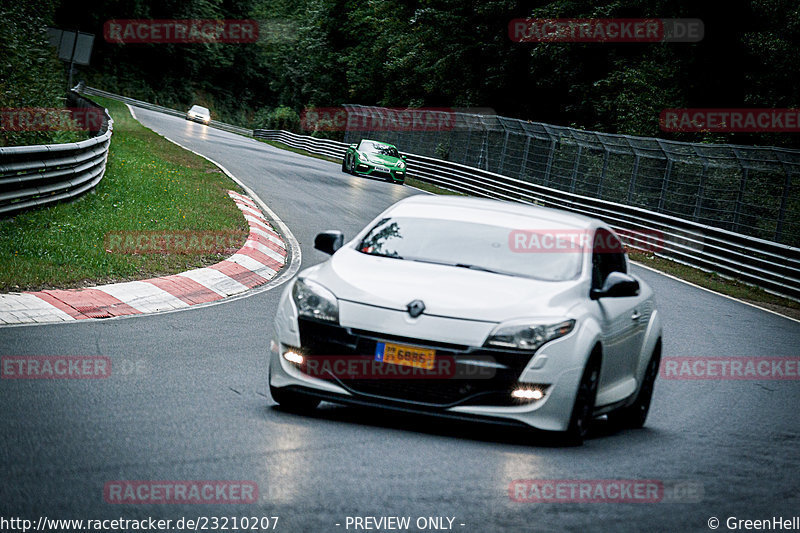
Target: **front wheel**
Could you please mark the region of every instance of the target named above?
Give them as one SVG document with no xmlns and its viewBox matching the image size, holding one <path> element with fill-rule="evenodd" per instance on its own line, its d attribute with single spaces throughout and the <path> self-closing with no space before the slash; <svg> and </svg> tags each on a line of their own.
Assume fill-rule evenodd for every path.
<svg viewBox="0 0 800 533">
<path fill-rule="evenodd" d="M 346 154 L 342 161 L 341 170 L 343 172 L 348 173 L 347 162 L 347 160 L 348 158 Z"/>
<path fill-rule="evenodd" d="M 592 421 L 598 387 L 600 370 L 600 357 L 594 352 L 587 363 L 579 384 L 568 428 L 565 433 L 566 440 L 569 444 L 580 445 L 588 433 L 589 427 Z"/>
<path fill-rule="evenodd" d="M 290 390 L 286 390 L 282 388 L 276 388 L 270 385 L 270 392 L 274 401 L 287 410 L 297 412 L 304 412 L 311 411 L 319 405 L 320 400 L 312 397 L 306 396 Z"/>
<path fill-rule="evenodd" d="M 659 340 L 656 346 L 651 357 L 645 372 L 641 386 L 636 399 L 633 404 L 614 411 L 608 414 L 609 424 L 616 428 L 623 429 L 636 429 L 644 426 L 649 410 L 654 389 L 654 384 L 659 370 L 661 358 L 661 344 Z"/>
</svg>

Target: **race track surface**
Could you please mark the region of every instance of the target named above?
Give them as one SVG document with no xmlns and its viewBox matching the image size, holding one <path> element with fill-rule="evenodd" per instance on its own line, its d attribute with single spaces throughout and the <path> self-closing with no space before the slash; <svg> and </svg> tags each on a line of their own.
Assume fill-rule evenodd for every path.
<svg viewBox="0 0 800 533">
<path fill-rule="evenodd" d="M 559 447 L 546 437 L 522 431 L 396 415 L 326 404 L 312 416 L 293 415 L 274 406 L 267 387 L 267 355 L 273 319 L 282 286 L 244 298 L 174 313 L 71 324 L 0 328 L 1 355 L 99 355 L 111 357 L 115 371 L 107 380 L 0 380 L 3 423 L 0 427 L 0 516 L 94 519 L 98 518 L 280 516 L 277 531 L 344 532 L 347 516 L 455 517 L 454 531 L 708 531 L 707 519 L 790 517 L 800 515 L 800 381 L 659 380 L 646 429 L 612 433 L 601 419 L 582 448 Z M 285 222 L 301 245 L 303 269 L 328 257 L 312 248 L 315 233 L 340 228 L 348 238 L 387 206 L 420 190 L 343 174 L 337 164 L 285 152 L 260 142 L 137 107 L 136 116 L 146 126 L 222 164 L 247 185 Z M 800 356 L 800 327 L 798 323 L 637 267 L 633 270 L 654 287 L 664 322 L 664 356 Z M 509 500 L 508 487 L 514 479 L 681 480 L 701 489 L 686 503 L 520 503 Z M 259 486 L 259 502 L 247 505 L 115 505 L 104 502 L 103 485 L 112 480 L 252 480 Z"/>
</svg>

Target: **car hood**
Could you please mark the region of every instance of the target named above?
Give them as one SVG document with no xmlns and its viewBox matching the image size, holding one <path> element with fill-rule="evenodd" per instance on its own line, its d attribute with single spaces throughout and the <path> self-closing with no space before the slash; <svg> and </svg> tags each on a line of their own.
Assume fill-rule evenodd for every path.
<svg viewBox="0 0 800 533">
<path fill-rule="evenodd" d="M 455 267 L 366 255 L 349 248 L 342 248 L 328 261 L 305 271 L 300 275 L 318 282 L 333 292 L 338 299 L 403 311 L 411 301 L 419 299 L 425 303 L 425 314 L 454 318 L 493 322 L 530 317 L 557 318 L 565 315 L 589 290 L 580 281 L 548 282 L 496 274 Z"/>
<path fill-rule="evenodd" d="M 381 154 L 360 152 L 362 159 L 366 159 L 371 162 L 375 163 L 382 164 L 389 166 L 396 166 L 401 159 L 396 157 Z"/>
</svg>

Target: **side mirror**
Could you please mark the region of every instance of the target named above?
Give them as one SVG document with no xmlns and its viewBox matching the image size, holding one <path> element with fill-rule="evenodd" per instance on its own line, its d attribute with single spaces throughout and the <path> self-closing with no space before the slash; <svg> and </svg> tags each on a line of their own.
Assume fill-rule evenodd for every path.
<svg viewBox="0 0 800 533">
<path fill-rule="evenodd" d="M 359 144 L 350 144 L 350 148 L 357 149 L 358 145 Z"/>
<path fill-rule="evenodd" d="M 606 279 L 602 289 L 592 289 L 590 292 L 590 299 L 595 300 L 606 297 L 630 297 L 638 295 L 640 290 L 640 286 L 637 280 L 630 275 L 619 272 L 611 272 Z"/>
<path fill-rule="evenodd" d="M 400 158 L 404 160 L 404 161 L 407 160 L 407 156 L 402 154 L 400 154 Z"/>
<path fill-rule="evenodd" d="M 326 231 L 318 234 L 315 238 L 314 245 L 315 249 L 331 255 L 344 245 L 344 234 L 340 231 L 333 230 L 331 231 Z"/>
</svg>

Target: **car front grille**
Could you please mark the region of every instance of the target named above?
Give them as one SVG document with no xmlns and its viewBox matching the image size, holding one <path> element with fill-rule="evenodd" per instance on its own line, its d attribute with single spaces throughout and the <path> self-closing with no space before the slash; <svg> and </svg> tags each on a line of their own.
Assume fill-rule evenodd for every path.
<svg viewBox="0 0 800 533">
<path fill-rule="evenodd" d="M 452 358 L 458 369 L 465 369 L 474 373 L 459 373 L 452 377 L 419 377 L 415 379 L 388 378 L 346 379 L 341 376 L 331 376 L 329 378 L 354 394 L 370 397 L 373 401 L 410 402 L 418 406 L 434 408 L 445 408 L 457 405 L 491 405 L 506 406 L 519 404 L 509 395 L 531 356 L 515 352 L 424 341 L 360 330 L 353 330 L 336 325 L 300 318 L 298 322 L 301 342 L 301 350 L 305 356 L 312 359 L 321 356 L 355 357 L 361 360 L 373 358 L 377 342 L 391 342 L 436 350 L 436 358 Z M 490 369 L 471 366 L 476 362 L 492 365 Z M 387 363 L 372 362 L 373 368 L 385 365 L 396 367 Z"/>
</svg>

